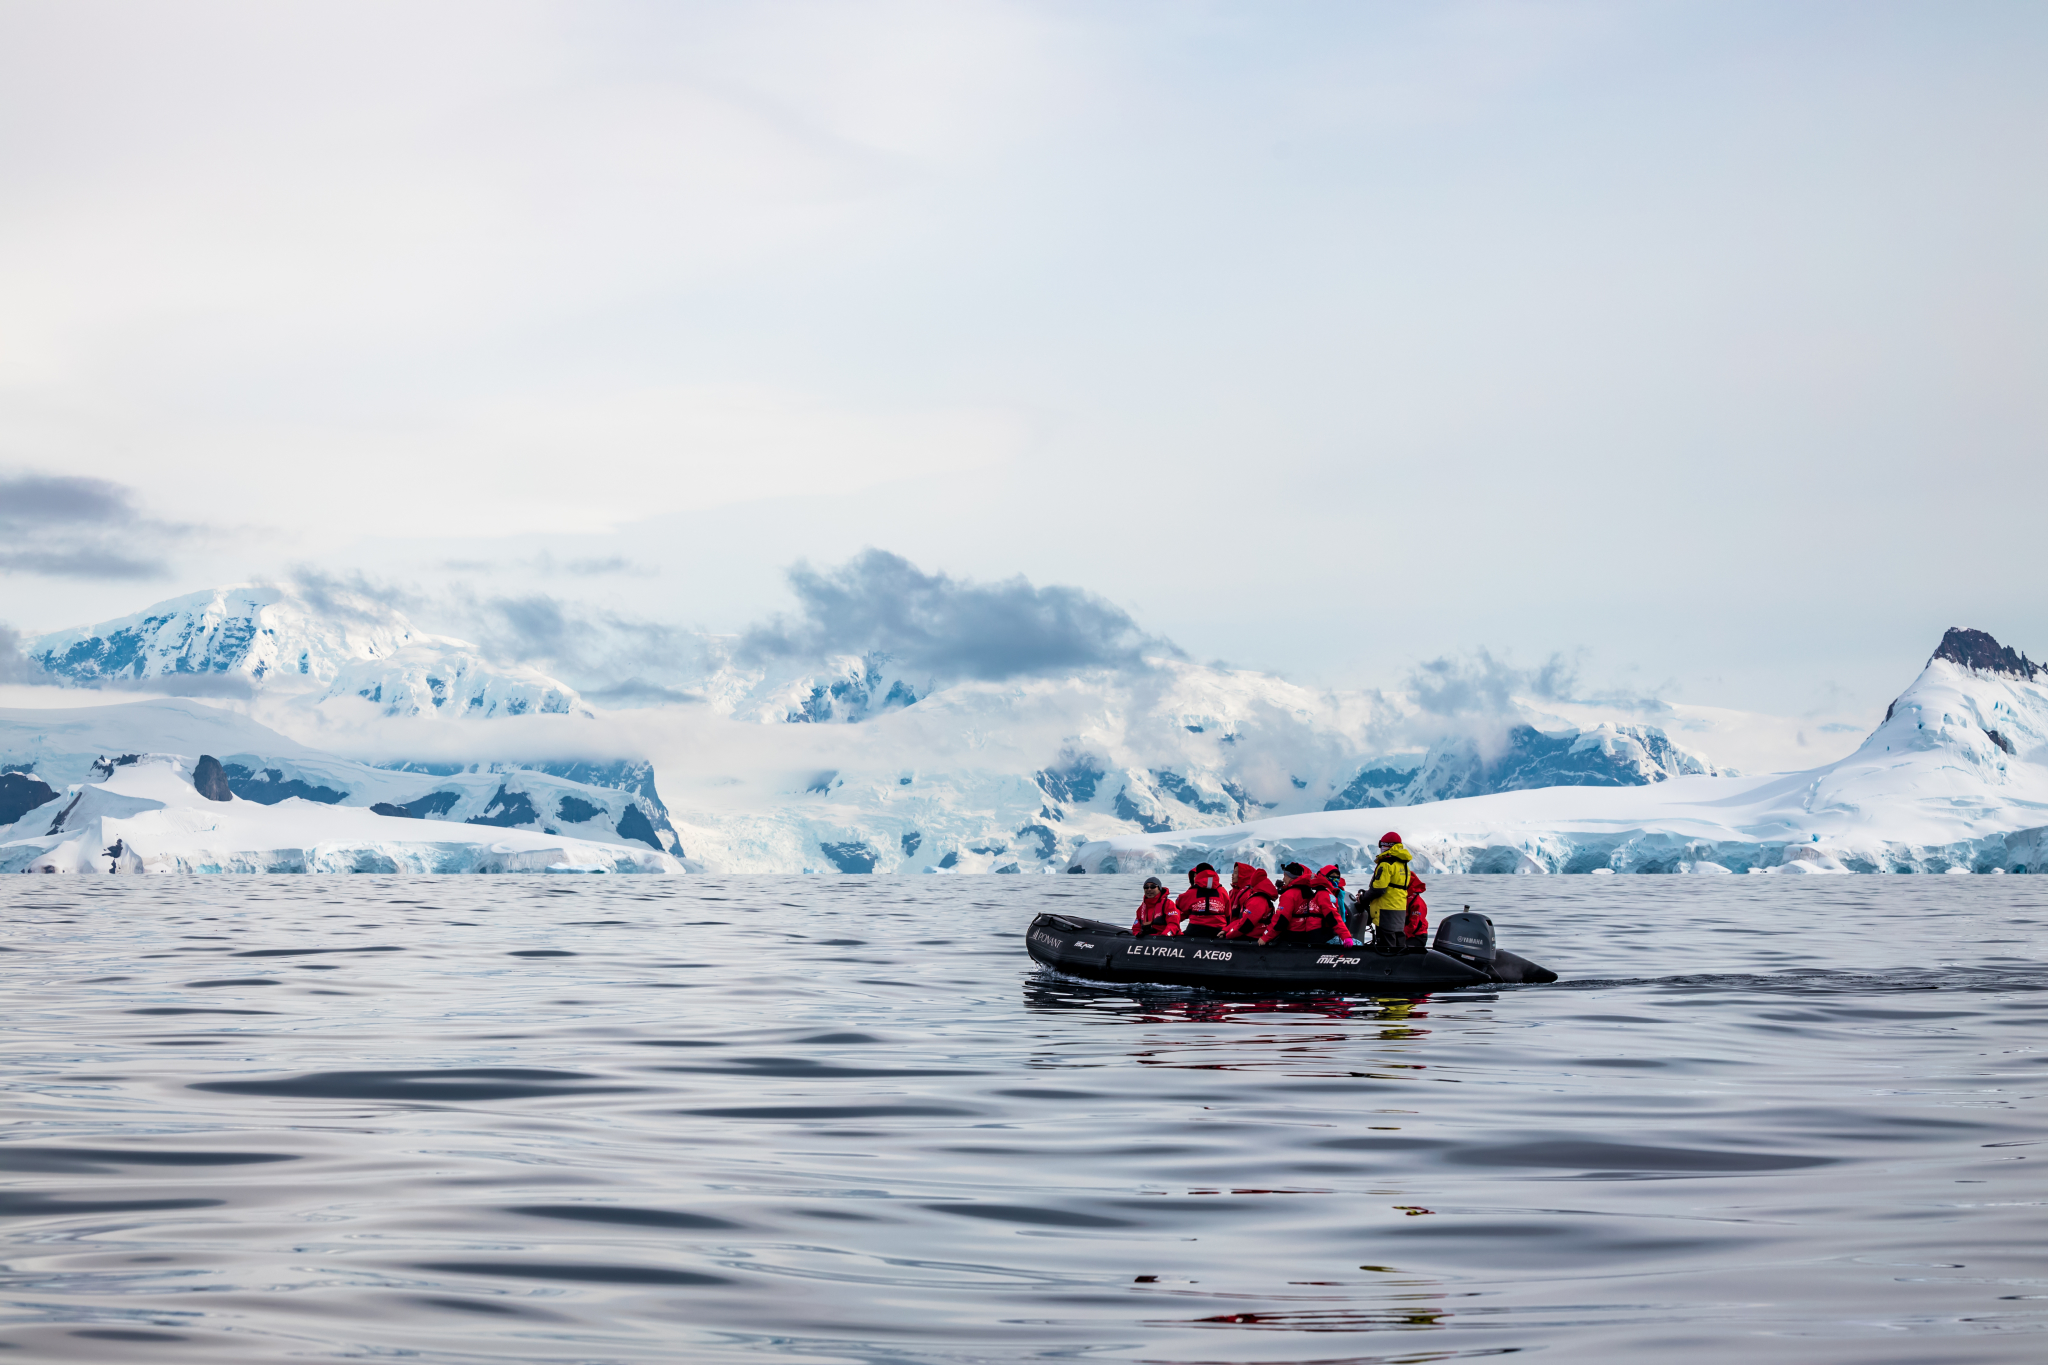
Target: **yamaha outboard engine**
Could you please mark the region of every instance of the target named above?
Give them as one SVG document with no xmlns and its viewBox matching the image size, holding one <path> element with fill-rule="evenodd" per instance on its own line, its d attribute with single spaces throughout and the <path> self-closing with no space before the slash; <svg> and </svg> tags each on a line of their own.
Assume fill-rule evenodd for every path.
<svg viewBox="0 0 2048 1365">
<path fill-rule="evenodd" d="M 1438 927 L 1434 943 L 1437 950 L 1489 972 L 1496 957 L 1494 928 L 1488 916 L 1472 912 L 1466 907 L 1463 911 L 1446 917 Z"/>
</svg>

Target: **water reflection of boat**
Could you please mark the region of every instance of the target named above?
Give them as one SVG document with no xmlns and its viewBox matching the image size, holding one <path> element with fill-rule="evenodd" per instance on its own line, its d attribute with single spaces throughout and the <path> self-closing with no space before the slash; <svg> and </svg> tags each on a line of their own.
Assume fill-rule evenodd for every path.
<svg viewBox="0 0 2048 1365">
<path fill-rule="evenodd" d="M 1199 986 L 1228 991 L 1314 990 L 1359 994 L 1410 994 L 1465 986 L 1556 981 L 1556 974 L 1495 945 L 1490 920 L 1468 912 L 1446 918 L 1431 948 L 1385 953 L 1363 943 L 1357 947 L 1260 945 L 1246 940 L 1134 937 L 1126 927 L 1059 914 L 1039 914 L 1026 932 L 1027 948 L 1034 960 L 1069 975 L 1102 981 Z"/>
</svg>

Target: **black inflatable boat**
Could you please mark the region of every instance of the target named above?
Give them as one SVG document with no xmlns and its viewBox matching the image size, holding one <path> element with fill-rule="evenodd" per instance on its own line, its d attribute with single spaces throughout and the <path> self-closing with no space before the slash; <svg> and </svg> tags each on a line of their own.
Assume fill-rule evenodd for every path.
<svg viewBox="0 0 2048 1365">
<path fill-rule="evenodd" d="M 1363 943 L 1354 948 L 1261 946 L 1253 941 L 1149 936 L 1139 940 L 1125 927 L 1057 914 L 1038 914 L 1027 932 L 1027 951 L 1040 963 L 1072 976 L 1104 981 L 1202 986 L 1227 991 L 1320 990 L 1362 994 L 1406 994 L 1495 983 L 1535 983 L 1557 981 L 1557 974 L 1494 945 L 1492 923 L 1484 916 L 1467 911 L 1445 918 L 1431 947 L 1392 952 Z"/>
</svg>

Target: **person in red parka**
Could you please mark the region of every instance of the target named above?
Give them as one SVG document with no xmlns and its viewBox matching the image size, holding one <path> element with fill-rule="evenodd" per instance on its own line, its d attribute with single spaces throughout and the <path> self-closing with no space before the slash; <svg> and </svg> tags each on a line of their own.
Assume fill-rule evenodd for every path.
<svg viewBox="0 0 2048 1365">
<path fill-rule="evenodd" d="M 1320 945 L 1335 936 L 1346 946 L 1355 946 L 1355 941 L 1343 919 L 1335 891 L 1323 872 L 1312 872 L 1303 865 L 1295 863 L 1287 865 L 1288 880 L 1282 887 L 1275 914 L 1260 937 L 1259 942 L 1299 946 Z"/>
<path fill-rule="evenodd" d="M 1426 882 L 1411 872 L 1410 877 L 1408 912 L 1404 931 L 1411 948 L 1419 943 L 1426 947 L 1429 931 L 1428 908 L 1422 894 L 1426 889 Z"/>
<path fill-rule="evenodd" d="M 1157 936 L 1178 936 L 1180 932 L 1179 916 L 1175 901 L 1167 895 L 1164 885 L 1157 877 L 1148 877 L 1144 884 L 1144 898 L 1137 909 L 1131 933 L 1136 937 Z"/>
<path fill-rule="evenodd" d="M 1178 897 L 1176 904 L 1182 918 L 1181 931 L 1183 937 L 1219 938 L 1230 920 L 1229 896 L 1213 866 L 1203 861 L 1187 874 L 1191 886 Z"/>
<path fill-rule="evenodd" d="M 1224 932 L 1224 938 L 1254 938 L 1264 931 L 1268 920 L 1273 916 L 1279 893 L 1264 870 L 1254 865 L 1239 862 L 1234 866 L 1229 907 L 1232 918 Z"/>
</svg>

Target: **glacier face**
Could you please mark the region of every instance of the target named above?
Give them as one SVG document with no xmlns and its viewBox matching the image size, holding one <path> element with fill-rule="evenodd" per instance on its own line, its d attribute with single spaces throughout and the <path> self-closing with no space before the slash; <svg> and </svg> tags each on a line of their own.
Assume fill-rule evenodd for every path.
<svg viewBox="0 0 2048 1365">
<path fill-rule="evenodd" d="M 382 827 L 386 842 L 475 842 L 475 830 L 448 831 L 441 826 L 528 832 L 681 857 L 684 852 L 656 789 L 652 765 L 640 760 L 510 763 L 367 764 L 313 750 L 234 712 L 187 699 L 150 699 L 105 706 L 54 709 L 0 708 L 0 766 L 10 783 L 30 782 L 59 795 L 100 784 L 126 766 L 123 758 L 169 753 L 185 764 L 214 756 L 235 804 L 296 810 L 299 830 L 318 830 L 328 816 L 347 826 L 365 812 L 422 823 L 416 828 Z M 16 837 L 27 837 L 38 815 L 26 807 L 11 819 Z"/>
<path fill-rule="evenodd" d="M 0 873 L 356 872 L 389 873 L 488 872 L 677 873 L 685 867 L 677 858 L 650 848 L 480 822 L 440 823 L 292 798 L 266 804 L 234 798 L 217 801 L 198 791 L 195 759 L 170 754 L 125 754 L 97 765 L 90 778 L 0 828 Z"/>
</svg>

